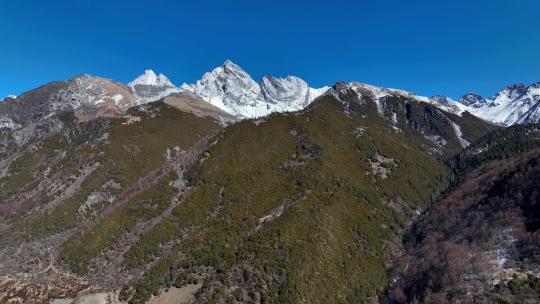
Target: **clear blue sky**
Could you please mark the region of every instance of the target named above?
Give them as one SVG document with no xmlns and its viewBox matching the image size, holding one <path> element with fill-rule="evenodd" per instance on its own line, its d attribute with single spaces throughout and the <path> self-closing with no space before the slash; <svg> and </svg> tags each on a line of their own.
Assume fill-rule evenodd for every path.
<svg viewBox="0 0 540 304">
<path fill-rule="evenodd" d="M 148 68 L 164 73 L 176 84 L 195 81 L 204 73 L 230 58 L 257 79 L 266 74 L 281 76 L 292 74 L 302 77 L 313 86 L 332 85 L 336 80 L 357 81 L 409 90 L 424 95 L 444 94 L 455 98 L 470 90 L 490 96 L 505 85 L 520 82 L 529 84 L 540 80 L 540 0 L 445 1 L 254 1 L 100 1 L 15 1 L 1 0 L 0 8 L 0 97 L 10 94 L 18 94 L 52 80 L 63 80 L 84 72 L 127 82 Z"/>
</svg>

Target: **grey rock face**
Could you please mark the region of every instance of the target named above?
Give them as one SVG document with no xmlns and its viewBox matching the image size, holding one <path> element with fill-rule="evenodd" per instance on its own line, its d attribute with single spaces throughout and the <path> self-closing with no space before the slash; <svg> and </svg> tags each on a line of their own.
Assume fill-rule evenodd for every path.
<svg viewBox="0 0 540 304">
<path fill-rule="evenodd" d="M 479 108 L 485 106 L 489 104 L 488 100 L 481 96 L 471 92 L 466 94 L 459 99 L 459 102 L 467 106 L 475 108 Z"/>
</svg>

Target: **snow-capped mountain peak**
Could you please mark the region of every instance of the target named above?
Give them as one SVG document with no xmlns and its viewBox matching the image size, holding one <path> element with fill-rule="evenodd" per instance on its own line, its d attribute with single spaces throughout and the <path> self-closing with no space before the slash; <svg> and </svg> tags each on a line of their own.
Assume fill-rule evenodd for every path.
<svg viewBox="0 0 540 304">
<path fill-rule="evenodd" d="M 227 59 L 220 67 L 224 70 L 225 73 L 232 74 L 237 74 L 242 76 L 243 77 L 249 76 L 250 77 L 241 67 L 230 60 Z"/>
<path fill-rule="evenodd" d="M 277 78 L 270 76 L 266 76 L 258 83 L 245 71 L 239 66 L 228 59 L 222 65 L 203 75 L 202 79 L 191 85 L 185 84 L 180 88 L 191 92 L 217 107 L 231 114 L 244 117 L 255 117 L 264 116 L 274 112 L 295 111 L 300 110 L 321 94 L 320 90 L 309 88 L 306 82 L 297 77 L 291 76 L 284 78 Z"/>
<path fill-rule="evenodd" d="M 451 105 L 455 104 L 455 101 L 448 97 L 443 95 L 436 95 L 431 97 L 430 98 L 430 99 L 443 105 Z"/>
<path fill-rule="evenodd" d="M 263 77 L 259 83 L 263 95 L 268 102 L 273 104 L 284 103 L 289 104 L 299 101 L 303 101 L 307 104 L 310 101 L 305 99 L 308 95 L 309 87 L 305 81 L 295 76 L 288 76 L 284 78 L 278 78 L 268 75 Z"/>
<path fill-rule="evenodd" d="M 139 102 L 142 103 L 153 101 L 174 93 L 178 92 L 180 89 L 175 86 L 165 75 L 161 74 L 156 74 L 152 69 L 147 69 L 144 73 L 128 84 L 131 89 Z"/>
<path fill-rule="evenodd" d="M 459 100 L 460 103 L 466 106 L 474 108 L 479 108 L 488 105 L 490 101 L 479 95 L 475 93 L 471 92 L 469 92 L 461 97 Z"/>
<path fill-rule="evenodd" d="M 475 115 L 484 119 L 497 123 L 505 125 L 510 125 L 518 123 L 535 123 L 540 121 L 540 83 L 536 82 L 528 87 L 520 83 L 505 87 L 490 99 L 486 99 L 480 96 L 468 94 L 461 98 L 460 102 L 470 108 L 470 112 Z"/>
<path fill-rule="evenodd" d="M 540 82 L 536 82 L 532 84 L 531 84 L 528 89 L 529 90 L 536 90 L 540 89 Z"/>
<path fill-rule="evenodd" d="M 500 91 L 495 94 L 490 100 L 493 102 L 492 106 L 495 106 L 503 104 L 505 105 L 519 98 L 524 95 L 527 90 L 526 86 L 520 83 L 508 86 L 507 86 Z"/>
<path fill-rule="evenodd" d="M 153 70 L 147 68 L 143 74 L 139 76 L 127 85 L 133 88 L 137 85 L 141 85 L 161 87 L 176 87 L 165 75 L 161 74 L 157 75 Z"/>
<path fill-rule="evenodd" d="M 15 95 L 7 95 L 4 99 L 0 99 L 0 101 L 2 101 L 13 100 L 17 98 L 17 96 Z"/>
<path fill-rule="evenodd" d="M 520 97 L 527 91 L 527 87 L 523 84 L 522 83 L 518 83 L 510 86 L 505 87 L 504 89 L 499 92 L 493 97 L 493 101 L 498 102 L 498 101 L 503 102 L 506 100 L 512 100 L 516 99 Z"/>
<path fill-rule="evenodd" d="M 255 107 L 261 100 L 260 88 L 247 72 L 228 59 L 225 63 L 211 71 L 204 74 L 202 79 L 191 85 L 183 84 L 181 89 L 190 91 L 204 100 L 231 114 L 236 115 L 248 116 L 246 112 L 241 110 L 242 107 Z"/>
</svg>

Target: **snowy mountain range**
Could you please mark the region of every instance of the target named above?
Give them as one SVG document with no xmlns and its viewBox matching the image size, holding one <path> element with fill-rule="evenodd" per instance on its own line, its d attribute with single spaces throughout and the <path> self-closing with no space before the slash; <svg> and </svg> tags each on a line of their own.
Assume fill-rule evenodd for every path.
<svg viewBox="0 0 540 304">
<path fill-rule="evenodd" d="M 516 84 L 505 88 L 492 97 L 488 99 L 472 93 L 468 93 L 461 98 L 459 102 L 467 106 L 470 113 L 486 120 L 505 125 L 533 123 L 540 122 L 540 81 L 527 87 L 522 84 Z"/>
<path fill-rule="evenodd" d="M 130 107 L 158 100 L 175 93 L 187 92 L 196 98 L 240 119 L 265 116 L 274 112 L 285 112 L 302 110 L 320 95 L 332 93 L 329 87 L 312 88 L 303 80 L 294 76 L 279 78 L 271 76 L 265 76 L 258 82 L 239 66 L 228 60 L 224 64 L 203 75 L 200 81 L 192 84 L 183 83 L 179 88 L 164 75 L 148 70 L 127 84 L 120 83 L 109 79 L 87 75 L 78 76 L 66 81 L 52 82 L 18 96 L 8 96 L 0 105 L 0 127 L 14 130 L 50 117 L 62 110 L 73 110 L 79 119 L 86 120 L 98 116 L 108 116 L 121 115 Z M 357 82 L 347 84 L 359 94 L 370 95 L 380 108 L 383 98 L 390 96 L 397 96 L 431 104 L 446 112 L 460 114 L 466 111 L 485 120 L 502 125 L 507 125 L 540 122 L 540 82 L 527 86 L 520 84 L 506 87 L 491 98 L 485 98 L 473 93 L 467 93 L 457 101 L 445 96 L 425 97 L 401 90 L 374 86 Z"/>
<path fill-rule="evenodd" d="M 294 76 L 289 76 L 285 78 L 277 78 L 270 76 L 264 76 L 258 83 L 252 79 L 250 75 L 228 59 L 223 65 L 203 75 L 202 79 L 191 85 L 183 84 L 181 89 L 189 91 L 200 97 L 211 104 L 231 114 L 243 117 L 258 117 L 267 115 L 273 112 L 297 111 L 302 109 L 329 88 L 311 89 L 304 80 Z"/>
<path fill-rule="evenodd" d="M 148 70 L 128 84 L 139 103 L 154 101 L 173 93 L 189 92 L 216 107 L 239 118 L 249 118 L 265 116 L 274 112 L 298 111 L 304 108 L 316 98 L 326 91 L 328 87 L 317 89 L 312 88 L 303 80 L 294 76 L 288 76 L 284 78 L 278 78 L 271 76 L 264 76 L 258 83 L 246 72 L 242 68 L 228 59 L 224 64 L 203 75 L 202 79 L 193 84 L 184 83 L 181 87 L 177 87 L 163 74 L 156 75 L 152 70 Z"/>
<path fill-rule="evenodd" d="M 398 89 L 384 88 L 357 82 L 352 82 L 348 84 L 356 92 L 372 95 L 379 108 L 381 105 L 381 100 L 389 96 L 399 96 L 431 104 L 444 111 L 456 114 L 461 114 L 464 112 L 468 112 L 487 121 L 497 124 L 507 126 L 518 124 L 536 123 L 540 122 L 540 81 L 529 86 L 521 84 L 516 84 L 506 87 L 490 98 L 486 98 L 474 93 L 468 93 L 456 101 L 446 96 L 440 95 L 429 97 L 419 95 Z"/>
</svg>

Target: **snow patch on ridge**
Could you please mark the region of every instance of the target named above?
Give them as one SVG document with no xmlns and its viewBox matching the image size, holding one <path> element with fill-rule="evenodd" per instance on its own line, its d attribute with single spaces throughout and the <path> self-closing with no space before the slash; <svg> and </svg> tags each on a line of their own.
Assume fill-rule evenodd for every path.
<svg viewBox="0 0 540 304">
<path fill-rule="evenodd" d="M 6 128 L 7 129 L 13 130 L 18 128 L 21 126 L 18 124 L 14 123 L 12 119 L 9 118 L 4 116 L 0 116 L 0 129 Z"/>
<path fill-rule="evenodd" d="M 462 147 L 463 148 L 467 148 L 470 144 L 464 137 L 463 139 L 463 134 L 461 129 L 459 125 L 452 121 L 450 121 L 450 122 L 459 141 Z"/>
<path fill-rule="evenodd" d="M 460 115 L 469 110 L 468 107 L 447 97 L 441 96 L 428 97 L 422 96 L 406 91 L 398 89 L 380 87 L 358 82 L 352 82 L 348 85 L 360 96 L 364 93 L 371 94 L 377 106 L 378 112 L 382 114 L 383 108 L 382 104 L 383 98 L 391 96 L 399 97 L 403 97 L 434 105 L 438 108 L 446 112 Z"/>
</svg>

